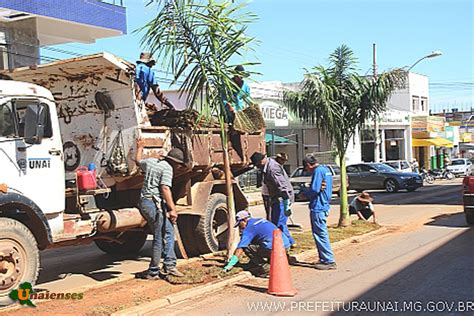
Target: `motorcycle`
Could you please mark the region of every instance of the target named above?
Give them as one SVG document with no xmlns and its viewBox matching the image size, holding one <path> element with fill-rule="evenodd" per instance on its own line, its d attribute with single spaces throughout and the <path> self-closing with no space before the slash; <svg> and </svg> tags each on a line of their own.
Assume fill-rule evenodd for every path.
<svg viewBox="0 0 474 316">
<path fill-rule="evenodd" d="M 434 169 L 436 170 L 430 170 L 429 173 L 435 180 L 442 179 L 451 180 L 455 178 L 455 177 L 453 173 L 447 169 L 442 170 L 438 169 Z"/>
<path fill-rule="evenodd" d="M 434 178 L 433 177 L 426 169 L 422 169 L 421 176 L 424 182 L 429 183 L 427 184 L 432 184 L 434 182 Z"/>
</svg>

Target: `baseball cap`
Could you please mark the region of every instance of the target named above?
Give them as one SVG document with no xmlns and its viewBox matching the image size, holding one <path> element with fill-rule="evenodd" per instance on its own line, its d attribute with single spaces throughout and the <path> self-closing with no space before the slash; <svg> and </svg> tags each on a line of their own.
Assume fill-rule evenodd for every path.
<svg viewBox="0 0 474 316">
<path fill-rule="evenodd" d="M 237 227 L 242 220 L 246 219 L 251 217 L 250 213 L 247 211 L 239 211 L 236 215 L 236 225 L 235 223 L 234 227 Z"/>
</svg>

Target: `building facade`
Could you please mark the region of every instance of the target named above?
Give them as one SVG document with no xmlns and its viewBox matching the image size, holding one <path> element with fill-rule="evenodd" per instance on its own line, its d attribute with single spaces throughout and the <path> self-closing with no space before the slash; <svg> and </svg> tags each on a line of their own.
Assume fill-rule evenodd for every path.
<svg viewBox="0 0 474 316">
<path fill-rule="evenodd" d="M 126 10 L 121 0 L 43 0 L 39 1 L 25 0 L 0 0 L 0 69 L 10 69 L 25 66 L 39 64 L 41 59 L 40 52 L 41 47 L 74 42 L 85 43 L 93 43 L 98 39 L 126 34 Z"/>
</svg>

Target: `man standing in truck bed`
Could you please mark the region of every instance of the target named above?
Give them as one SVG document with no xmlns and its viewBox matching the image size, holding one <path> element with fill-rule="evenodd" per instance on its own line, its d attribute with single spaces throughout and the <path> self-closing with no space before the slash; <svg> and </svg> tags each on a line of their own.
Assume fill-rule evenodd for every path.
<svg viewBox="0 0 474 316">
<path fill-rule="evenodd" d="M 159 275 L 165 275 L 169 274 L 178 277 L 184 276 L 176 267 L 176 255 L 174 249 L 175 240 L 173 224 L 175 224 L 178 216 L 176 210 L 171 191 L 173 175 L 173 170 L 184 164 L 184 156 L 183 151 L 177 148 L 173 148 L 164 159 L 150 158 L 142 159 L 144 141 L 140 138 L 137 142 L 137 150 L 136 161 L 144 173 L 144 179 L 139 206 L 140 213 L 147 221 L 153 235 L 152 252 L 152 257 L 148 270 L 137 274 L 137 278 L 154 280 L 159 279 Z M 162 252 L 164 255 L 164 260 L 163 271 L 160 272 L 159 268 Z"/>
<path fill-rule="evenodd" d="M 147 98 L 151 89 L 157 99 L 170 108 L 173 109 L 176 107 L 164 96 L 159 87 L 158 82 L 152 69 L 156 62 L 152 57 L 151 53 L 145 52 L 140 53 L 140 58 L 137 62 L 137 65 L 135 71 L 135 81 L 138 86 L 139 90 L 138 92 L 142 100 L 146 103 Z"/>
</svg>

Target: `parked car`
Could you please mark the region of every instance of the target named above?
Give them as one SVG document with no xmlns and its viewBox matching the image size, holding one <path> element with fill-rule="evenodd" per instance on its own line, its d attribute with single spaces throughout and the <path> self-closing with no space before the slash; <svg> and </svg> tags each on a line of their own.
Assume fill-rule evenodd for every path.
<svg viewBox="0 0 474 316">
<path fill-rule="evenodd" d="M 467 223 L 471 225 L 474 225 L 474 176 L 466 176 L 463 181 L 463 199 L 464 211 Z"/>
<path fill-rule="evenodd" d="M 451 164 L 446 167 L 450 171 L 457 177 L 463 176 L 467 176 L 471 175 L 473 166 L 471 161 L 469 159 L 465 158 L 458 158 L 460 159 L 456 159 L 452 160 Z"/>
<path fill-rule="evenodd" d="M 410 163 L 406 160 L 391 160 L 393 161 L 388 161 L 382 162 L 392 167 L 398 171 L 401 172 L 405 172 L 410 173 L 415 171 L 413 170 L 412 169 Z"/>
<path fill-rule="evenodd" d="M 349 189 L 359 191 L 371 189 L 385 189 L 388 193 L 396 192 L 401 189 L 405 189 L 410 192 L 414 191 L 423 185 L 423 179 L 419 174 L 413 173 L 400 172 L 385 164 L 381 163 L 361 163 L 348 166 L 346 168 L 349 178 L 350 186 L 349 184 Z"/>
<path fill-rule="evenodd" d="M 290 177 L 290 182 L 292 183 L 294 191 L 296 201 L 306 201 L 307 199 L 303 193 L 303 188 L 306 187 L 306 188 L 310 187 L 311 183 L 312 174 L 304 170 L 304 167 L 299 167 L 293 171 Z M 331 165 L 326 165 L 330 170 L 333 176 L 333 193 L 339 194 L 340 186 L 341 185 L 340 170 L 339 166 L 333 164 L 329 164 Z"/>
</svg>

